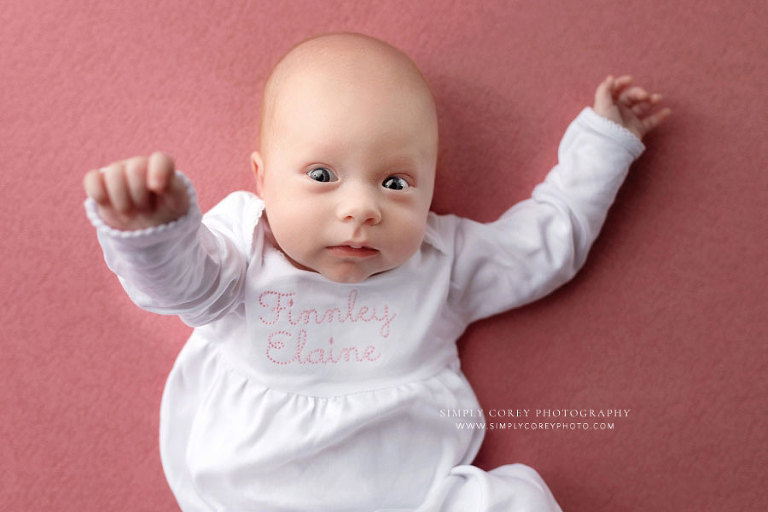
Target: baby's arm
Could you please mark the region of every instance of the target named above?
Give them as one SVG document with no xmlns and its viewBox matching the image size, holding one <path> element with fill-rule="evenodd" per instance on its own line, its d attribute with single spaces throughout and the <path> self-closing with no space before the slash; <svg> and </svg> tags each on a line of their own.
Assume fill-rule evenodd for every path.
<svg viewBox="0 0 768 512">
<path fill-rule="evenodd" d="M 632 86 L 633 78 L 628 75 L 617 78 L 609 76 L 597 87 L 593 109 L 600 115 L 624 127 L 641 140 L 646 134 L 654 129 L 666 118 L 671 114 L 671 109 L 665 108 L 658 110 L 653 110 L 660 102 L 663 97 L 659 94 L 649 94 L 644 88 L 637 86 Z"/>
<path fill-rule="evenodd" d="M 481 224 L 470 220 L 447 216 L 438 219 L 438 229 L 452 239 L 454 258 L 450 303 L 457 315 L 471 321 L 531 302 L 549 293 L 572 278 L 584 262 L 591 246 L 600 231 L 608 210 L 633 161 L 645 150 L 640 138 L 658 125 L 669 113 L 668 108 L 651 114 L 661 97 L 647 94 L 641 87 L 629 87 L 631 79 L 623 77 L 616 80 L 609 78 L 597 88 L 595 108 L 585 108 L 567 129 L 558 151 L 558 163 L 532 193 L 531 198 L 514 205 L 496 222 Z"/>
<path fill-rule="evenodd" d="M 222 317 L 242 300 L 244 278 L 253 231 L 261 212 L 243 197 L 233 194 L 210 212 L 203 220 L 191 182 L 175 170 L 173 160 L 167 155 L 156 153 L 148 157 L 138 157 L 114 163 L 103 170 L 89 171 L 84 181 L 87 194 L 86 211 L 95 228 L 108 266 L 119 278 L 127 293 L 138 306 L 155 313 L 179 315 L 188 325 L 201 325 Z M 250 235 L 239 227 L 250 226 Z"/>
</svg>

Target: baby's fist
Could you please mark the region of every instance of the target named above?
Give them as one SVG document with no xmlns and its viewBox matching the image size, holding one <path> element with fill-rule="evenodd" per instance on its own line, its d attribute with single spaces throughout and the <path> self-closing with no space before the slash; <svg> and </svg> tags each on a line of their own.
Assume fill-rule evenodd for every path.
<svg viewBox="0 0 768 512">
<path fill-rule="evenodd" d="M 598 87 L 595 94 L 595 100 L 593 108 L 598 114 L 626 128 L 640 139 L 646 134 L 658 126 L 671 112 L 670 108 L 656 109 L 662 98 L 660 94 L 649 94 L 644 88 L 637 86 L 631 86 L 633 80 L 631 76 L 624 76 L 617 78 L 609 76 Z"/>
<path fill-rule="evenodd" d="M 148 157 L 137 157 L 113 163 L 99 170 L 93 170 L 86 174 L 84 181 L 85 193 L 97 203 L 100 217 L 108 226 L 121 230 L 137 230 L 164 224 L 182 217 L 189 209 L 189 200 L 184 183 L 176 173 L 174 162 L 170 156 L 160 152 L 156 152 Z"/>
</svg>

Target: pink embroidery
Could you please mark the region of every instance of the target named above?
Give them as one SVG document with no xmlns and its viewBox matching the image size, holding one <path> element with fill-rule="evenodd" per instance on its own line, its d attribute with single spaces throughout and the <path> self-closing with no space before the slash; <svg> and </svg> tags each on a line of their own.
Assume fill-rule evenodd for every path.
<svg viewBox="0 0 768 512">
<path fill-rule="evenodd" d="M 327 348 L 315 348 L 306 355 L 304 351 L 307 341 L 307 332 L 303 329 L 299 329 L 296 339 L 296 349 L 291 354 L 290 349 L 286 350 L 286 342 L 281 340 L 275 340 L 275 336 L 282 336 L 286 340 L 291 340 L 292 336 L 290 332 L 282 330 L 271 333 L 268 339 L 268 344 L 266 352 L 266 357 L 275 364 L 286 365 L 294 363 L 315 365 L 320 364 L 337 364 L 341 362 L 374 362 L 382 355 L 377 353 L 374 345 L 366 346 L 362 355 L 355 346 L 342 348 L 338 354 L 334 354 L 333 337 L 329 339 Z M 278 359 L 281 355 L 286 356 L 291 355 L 290 359 Z"/>
<path fill-rule="evenodd" d="M 340 307 L 333 307 L 321 312 L 315 308 L 306 309 L 299 311 L 294 310 L 294 300 L 295 292 L 264 291 L 259 297 L 258 302 L 261 307 L 272 313 L 270 317 L 259 316 L 259 320 L 267 326 L 276 324 L 283 316 L 283 311 L 289 324 L 294 326 L 314 324 L 318 325 L 336 322 L 343 323 L 350 322 L 354 323 L 362 321 L 368 323 L 376 321 L 381 322 L 380 335 L 386 338 L 391 334 L 391 323 L 397 317 L 396 313 L 390 314 L 388 304 L 383 305 L 380 311 L 375 307 L 363 306 L 357 307 L 356 303 L 358 295 L 358 290 L 351 290 L 348 296 L 346 309 L 343 313 Z"/>
<path fill-rule="evenodd" d="M 295 295 L 295 293 L 285 293 L 269 291 L 264 291 L 259 297 L 258 301 L 260 306 L 270 309 L 270 306 L 264 302 L 263 298 L 269 295 L 273 295 L 277 297 L 276 305 L 272 308 L 270 310 L 276 313 L 274 319 L 270 321 L 265 320 L 261 315 L 259 318 L 265 325 L 273 325 L 279 320 L 281 311 L 287 308 L 282 306 L 281 299 L 284 297 L 289 299 L 288 302 L 290 308 L 293 304 L 293 301 L 291 297 Z"/>
<path fill-rule="evenodd" d="M 285 343 L 281 341 L 273 341 L 273 336 L 281 334 L 290 338 L 291 334 L 287 331 L 282 330 L 280 331 L 276 331 L 270 334 L 268 338 L 268 346 L 266 354 L 267 358 L 274 363 L 283 365 L 290 364 L 292 361 L 280 361 L 275 359 L 271 356 L 270 351 L 273 347 L 274 349 L 281 350 L 285 347 Z"/>
<path fill-rule="evenodd" d="M 310 351 L 307 347 L 307 326 L 338 323 L 380 323 L 379 334 L 383 339 L 390 335 L 392 322 L 398 314 L 390 314 L 389 305 L 377 306 L 357 305 L 358 290 L 351 290 L 347 298 L 346 307 L 333 307 L 323 310 L 315 308 L 301 309 L 295 308 L 295 292 L 264 291 L 258 298 L 258 304 L 265 311 L 258 318 L 263 325 L 276 327 L 279 322 L 281 327 L 297 327 L 298 331 L 283 329 L 272 331 L 267 338 L 266 358 L 273 363 L 280 365 L 289 365 L 294 363 L 315 365 L 326 364 L 374 362 L 382 356 L 373 343 L 361 348 L 353 345 L 340 348 L 334 345 L 334 338 L 330 336 L 326 346 L 315 346 Z"/>
</svg>

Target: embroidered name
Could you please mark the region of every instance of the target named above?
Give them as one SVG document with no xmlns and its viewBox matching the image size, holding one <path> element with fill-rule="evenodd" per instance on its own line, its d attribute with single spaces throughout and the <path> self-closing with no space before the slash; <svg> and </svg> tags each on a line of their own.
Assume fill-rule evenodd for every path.
<svg viewBox="0 0 768 512">
<path fill-rule="evenodd" d="M 390 314 L 388 305 L 383 305 L 380 312 L 374 307 L 363 306 L 359 307 L 356 305 L 358 294 L 357 290 L 351 290 L 348 296 L 346 308 L 335 307 L 327 309 L 321 313 L 318 309 L 314 308 L 294 311 L 294 302 L 295 292 L 287 292 L 265 291 L 259 297 L 259 305 L 273 313 L 268 317 L 260 316 L 259 320 L 265 325 L 273 325 L 280 321 L 284 311 L 288 323 L 294 326 L 313 324 L 317 325 L 334 323 L 381 322 L 380 335 L 385 338 L 389 336 L 391 323 L 397 315 Z"/>
<path fill-rule="evenodd" d="M 333 338 L 328 339 L 328 346 L 324 348 L 316 348 L 307 353 L 305 351 L 307 340 L 307 333 L 304 329 L 300 329 L 296 337 L 296 352 L 286 351 L 286 340 L 290 340 L 292 336 L 290 332 L 281 330 L 270 333 L 266 355 L 267 359 L 276 364 L 287 365 L 295 362 L 301 364 L 337 364 L 341 362 L 373 362 L 381 356 L 374 345 L 367 345 L 362 353 L 354 346 L 341 348 L 334 353 Z M 284 359 L 289 356 L 289 359 Z"/>
<path fill-rule="evenodd" d="M 355 323 L 380 324 L 378 334 L 383 338 L 387 338 L 391 333 L 391 325 L 397 314 L 391 313 L 388 305 L 378 306 L 358 305 L 358 290 L 350 290 L 345 306 L 322 309 L 315 308 L 301 309 L 296 307 L 295 292 L 264 291 L 259 297 L 258 304 L 265 312 L 257 318 L 265 326 L 284 327 L 286 322 L 291 327 L 300 327 L 296 330 L 277 329 L 269 334 L 267 341 L 266 358 L 275 364 L 286 365 L 294 363 L 303 364 L 336 364 L 344 362 L 372 362 L 378 360 L 381 355 L 374 343 L 361 348 L 354 346 L 339 347 L 334 345 L 334 338 L 330 338 L 325 346 L 311 349 L 307 349 L 308 328 L 314 325 Z"/>
</svg>

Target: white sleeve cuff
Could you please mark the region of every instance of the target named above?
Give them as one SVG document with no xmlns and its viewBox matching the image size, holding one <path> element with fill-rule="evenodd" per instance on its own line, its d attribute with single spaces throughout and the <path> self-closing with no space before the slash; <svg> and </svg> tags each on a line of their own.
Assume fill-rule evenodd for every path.
<svg viewBox="0 0 768 512">
<path fill-rule="evenodd" d="M 577 121 L 614 140 L 623 146 L 632 154 L 633 158 L 639 157 L 645 151 L 645 146 L 638 137 L 626 128 L 598 114 L 590 107 L 585 107 L 577 117 Z"/>
</svg>

